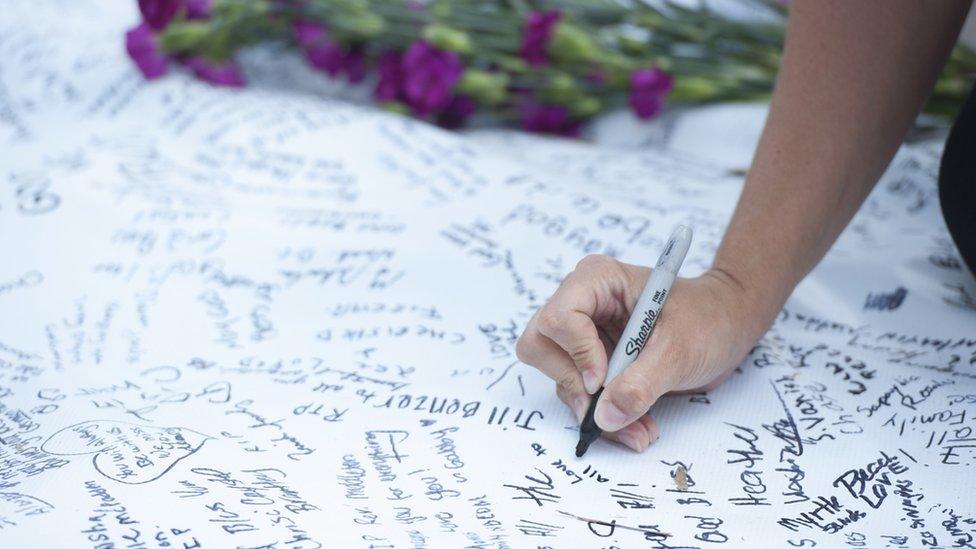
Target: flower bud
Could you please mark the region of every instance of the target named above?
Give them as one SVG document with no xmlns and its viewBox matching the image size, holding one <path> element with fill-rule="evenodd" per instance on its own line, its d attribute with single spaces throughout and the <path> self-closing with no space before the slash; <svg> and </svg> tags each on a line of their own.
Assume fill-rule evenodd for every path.
<svg viewBox="0 0 976 549">
<path fill-rule="evenodd" d="M 472 47 L 470 38 L 467 33 L 439 24 L 427 25 L 423 32 L 423 37 L 429 42 L 440 49 L 458 52 L 463 54 L 470 53 Z"/>
<path fill-rule="evenodd" d="M 635 22 L 638 26 L 650 29 L 654 29 L 667 24 L 668 22 L 660 12 L 654 11 L 642 11 L 636 15 Z"/>
<path fill-rule="evenodd" d="M 937 93 L 963 96 L 967 94 L 970 88 L 970 84 L 966 78 L 962 78 L 947 76 L 943 76 L 936 82 L 934 90 Z"/>
<path fill-rule="evenodd" d="M 474 98 L 480 103 L 489 105 L 498 104 L 506 98 L 508 78 L 504 73 L 492 73 L 477 69 L 467 69 L 456 87 L 457 92 L 469 95 Z"/>
<path fill-rule="evenodd" d="M 572 101 L 569 105 L 570 112 L 576 117 L 581 118 L 588 118 L 599 113 L 602 107 L 601 103 L 597 98 L 590 96 L 580 96 Z"/>
<path fill-rule="evenodd" d="M 576 87 L 573 79 L 571 75 L 562 72 L 558 72 L 553 75 L 550 80 L 550 88 L 554 91 L 560 93 L 571 93 L 575 91 Z"/>
<path fill-rule="evenodd" d="M 208 23 L 204 21 L 186 21 L 184 22 L 174 22 L 167 27 L 160 37 L 160 44 L 163 51 L 172 53 L 195 52 L 199 50 L 201 46 L 205 44 L 210 33 L 210 27 Z"/>
<path fill-rule="evenodd" d="M 385 111 L 397 114 L 404 115 L 409 115 L 411 111 L 410 107 L 404 103 L 399 101 L 389 101 L 380 103 L 380 107 Z"/>
<path fill-rule="evenodd" d="M 512 73 L 524 73 L 530 70 L 529 66 L 522 58 L 506 55 L 499 55 L 496 61 L 500 69 Z"/>
<path fill-rule="evenodd" d="M 619 44 L 622 51 L 631 55 L 646 55 L 648 48 L 646 41 L 637 37 L 624 35 L 619 38 Z"/>
<path fill-rule="evenodd" d="M 680 102 L 693 102 L 709 100 L 721 91 L 720 85 L 704 77 L 688 76 L 683 76 L 675 81 L 673 89 L 671 93 L 671 99 Z"/>
<path fill-rule="evenodd" d="M 385 23 L 382 17 L 369 12 L 357 10 L 355 13 L 345 14 L 343 16 L 344 28 L 352 35 L 359 38 L 372 38 L 382 33 L 385 28 Z"/>
<path fill-rule="evenodd" d="M 443 20 L 449 18 L 452 14 L 453 10 L 450 1 L 435 1 L 424 4 L 418 4 L 426 7 L 426 9 L 434 19 Z"/>
<path fill-rule="evenodd" d="M 590 36 L 582 29 L 569 23 L 561 21 L 556 27 L 549 49 L 550 54 L 556 59 L 567 60 L 591 60 L 595 58 L 598 52 L 598 46 Z"/>
<path fill-rule="evenodd" d="M 538 90 L 539 96 L 544 102 L 564 105 L 568 105 L 580 97 L 580 90 L 572 77 L 568 74 L 561 72 L 556 72 L 550 76 L 547 86 Z"/>
</svg>

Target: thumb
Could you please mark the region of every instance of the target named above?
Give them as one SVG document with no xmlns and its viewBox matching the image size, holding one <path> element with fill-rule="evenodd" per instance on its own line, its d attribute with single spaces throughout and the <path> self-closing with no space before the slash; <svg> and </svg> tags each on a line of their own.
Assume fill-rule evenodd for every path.
<svg viewBox="0 0 976 549">
<path fill-rule="evenodd" d="M 643 416 L 658 399 L 677 385 L 677 375 L 683 363 L 680 349 L 671 343 L 672 338 L 667 336 L 664 331 L 659 330 L 653 335 L 635 361 L 606 386 L 597 404 L 594 414 L 595 423 L 605 432 L 616 432 Z"/>
</svg>

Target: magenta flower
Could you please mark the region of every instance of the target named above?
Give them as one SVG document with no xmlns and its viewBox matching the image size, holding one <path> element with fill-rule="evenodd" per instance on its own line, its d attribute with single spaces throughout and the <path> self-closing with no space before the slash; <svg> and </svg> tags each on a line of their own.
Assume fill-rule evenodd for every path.
<svg viewBox="0 0 976 549">
<path fill-rule="evenodd" d="M 305 47 L 313 46 L 320 41 L 327 38 L 327 32 L 324 26 L 314 22 L 303 20 L 295 20 L 292 25 L 293 34 L 298 43 Z"/>
<path fill-rule="evenodd" d="M 403 57 L 402 64 L 404 75 L 404 91 L 405 99 L 417 116 L 425 116 L 433 112 L 439 111 L 447 107 L 451 101 L 453 88 L 462 75 L 463 69 L 459 56 L 455 52 L 444 51 L 434 47 L 424 40 L 418 40 L 412 44 Z"/>
<path fill-rule="evenodd" d="M 139 8 L 145 22 L 154 30 L 158 31 L 164 29 L 172 20 L 182 5 L 182 0 L 138 0 Z"/>
<path fill-rule="evenodd" d="M 582 121 L 571 118 L 567 108 L 559 105 L 545 105 L 532 101 L 528 101 L 521 106 L 521 123 L 524 130 L 535 133 L 549 133 L 572 137 L 578 136 Z"/>
<path fill-rule="evenodd" d="M 364 80 L 367 72 L 365 52 L 362 47 L 352 47 L 346 53 L 344 59 L 344 68 L 347 76 L 350 82 L 355 84 Z"/>
<path fill-rule="evenodd" d="M 656 68 L 634 70 L 630 75 L 631 90 L 629 102 L 636 115 L 642 119 L 650 118 L 659 112 L 663 106 L 666 97 L 673 87 L 673 78 L 665 72 Z"/>
<path fill-rule="evenodd" d="M 379 58 L 378 67 L 379 79 L 373 95 L 376 100 L 382 102 L 398 101 L 404 99 L 403 92 L 403 87 L 404 77 L 402 65 L 402 55 L 392 49 L 382 54 Z"/>
<path fill-rule="evenodd" d="M 128 31 L 125 36 L 125 43 L 127 52 L 145 78 L 151 80 L 159 77 L 166 73 L 169 57 L 160 50 L 157 37 L 148 24 L 144 22 Z"/>
<path fill-rule="evenodd" d="M 317 69 L 325 72 L 334 77 L 338 75 L 342 70 L 344 66 L 344 53 L 339 45 L 330 41 L 326 41 L 319 44 L 309 47 L 305 49 L 305 56 L 310 65 Z"/>
<path fill-rule="evenodd" d="M 215 85 L 229 87 L 241 87 L 245 85 L 245 80 L 237 64 L 232 60 L 216 63 L 207 60 L 201 57 L 192 57 L 184 60 L 184 65 L 187 67 L 199 78 Z"/>
<path fill-rule="evenodd" d="M 439 126 L 446 128 L 457 128 L 463 125 L 466 121 L 476 110 L 476 103 L 469 97 L 465 95 L 456 95 L 451 101 L 446 108 L 437 115 L 436 121 Z"/>
<path fill-rule="evenodd" d="M 520 55 L 530 66 L 535 67 L 546 65 L 549 61 L 548 48 L 555 27 L 563 15 L 558 11 L 552 11 L 542 12 L 534 11 L 529 13 L 523 29 L 520 51 Z"/>
<path fill-rule="evenodd" d="M 186 15 L 188 19 L 208 19 L 212 12 L 213 0 L 186 0 Z"/>
<path fill-rule="evenodd" d="M 307 61 L 315 68 L 326 72 L 331 76 L 335 77 L 341 72 L 345 64 L 345 55 L 341 46 L 328 37 L 328 32 L 324 26 L 310 21 L 296 20 L 293 24 L 293 33 L 297 41 L 304 50 Z"/>
<path fill-rule="evenodd" d="M 356 83 L 361 81 L 365 78 L 366 70 L 365 57 L 361 47 L 354 47 L 347 50 L 335 41 L 330 39 L 328 31 L 323 25 L 308 21 L 298 20 L 293 23 L 293 33 L 297 42 L 301 45 L 304 50 L 307 61 L 315 68 L 324 71 L 334 78 L 344 71 L 351 82 Z"/>
</svg>

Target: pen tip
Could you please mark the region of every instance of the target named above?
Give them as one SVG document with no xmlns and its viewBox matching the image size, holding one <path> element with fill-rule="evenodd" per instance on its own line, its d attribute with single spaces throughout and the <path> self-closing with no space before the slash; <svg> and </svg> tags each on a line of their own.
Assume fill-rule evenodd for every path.
<svg viewBox="0 0 976 549">
<path fill-rule="evenodd" d="M 586 452 L 589 446 L 584 440 L 580 440 L 577 445 L 575 453 L 576 457 L 582 457 Z"/>
<path fill-rule="evenodd" d="M 579 441 L 576 447 L 576 457 L 581 457 L 585 454 L 592 442 L 600 436 L 601 432 L 594 419 L 596 404 L 602 394 L 603 388 L 601 387 L 592 397 L 588 408 L 583 420 L 580 425 L 580 434 Z"/>
</svg>

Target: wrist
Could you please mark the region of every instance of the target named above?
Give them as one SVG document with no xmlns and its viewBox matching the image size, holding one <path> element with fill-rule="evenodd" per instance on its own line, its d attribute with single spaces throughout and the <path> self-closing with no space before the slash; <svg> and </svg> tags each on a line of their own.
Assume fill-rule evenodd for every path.
<svg viewBox="0 0 976 549">
<path fill-rule="evenodd" d="M 743 337 L 750 345 L 759 339 L 770 327 L 779 313 L 785 300 L 778 299 L 779 292 L 771 291 L 760 282 L 743 275 L 730 267 L 717 262 L 701 276 L 711 279 L 720 287 L 725 297 L 722 301 L 733 317 Z"/>
</svg>

